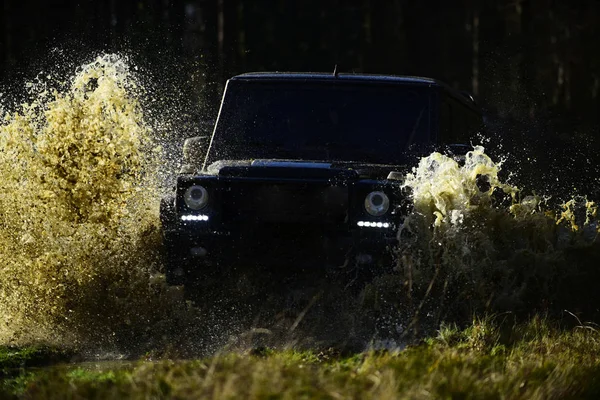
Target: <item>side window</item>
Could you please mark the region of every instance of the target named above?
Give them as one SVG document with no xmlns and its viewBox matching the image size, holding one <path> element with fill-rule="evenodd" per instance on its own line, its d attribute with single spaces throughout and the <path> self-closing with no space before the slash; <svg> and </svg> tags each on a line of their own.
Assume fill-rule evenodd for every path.
<svg viewBox="0 0 600 400">
<path fill-rule="evenodd" d="M 446 97 L 442 102 L 442 108 L 441 112 L 442 124 L 441 131 L 443 132 L 443 136 L 442 140 L 447 144 L 459 144 L 463 143 L 463 139 L 466 135 L 467 126 L 465 116 L 466 108 L 456 100 L 450 97 Z"/>
<path fill-rule="evenodd" d="M 446 144 L 467 144 L 473 135 L 481 130 L 483 123 L 481 115 L 463 104 L 459 101 L 450 97 L 444 97 L 441 102 L 440 117 L 440 127 L 441 141 Z"/>
<path fill-rule="evenodd" d="M 453 119 L 452 120 L 452 132 L 453 130 L 452 140 L 456 143 L 465 144 L 469 142 L 473 135 L 481 129 L 483 122 L 480 114 L 457 100 L 451 98 L 451 106 Z"/>
<path fill-rule="evenodd" d="M 469 110 L 469 135 L 472 136 L 476 133 L 478 133 L 482 131 L 484 123 L 483 124 L 483 119 L 481 115 L 471 110 Z"/>
<path fill-rule="evenodd" d="M 453 129 L 454 133 L 453 138 L 453 144 L 463 143 L 462 142 L 466 132 L 465 131 L 466 129 L 464 107 L 457 101 L 453 99 L 452 102 L 453 112 L 454 110 Z"/>
<path fill-rule="evenodd" d="M 453 112 L 452 107 L 450 103 L 447 98 L 443 98 L 441 103 L 440 118 L 440 130 L 441 138 L 440 138 L 443 143 L 450 143 L 454 140 L 453 119 Z"/>
</svg>

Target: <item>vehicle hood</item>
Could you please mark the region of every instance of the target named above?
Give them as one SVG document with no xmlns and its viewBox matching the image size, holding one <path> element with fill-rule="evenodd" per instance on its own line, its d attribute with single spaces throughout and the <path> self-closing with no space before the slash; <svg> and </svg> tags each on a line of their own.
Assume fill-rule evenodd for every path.
<svg viewBox="0 0 600 400">
<path fill-rule="evenodd" d="M 293 178 L 297 177 L 318 178 L 330 178 L 342 175 L 347 178 L 366 179 L 386 179 L 391 171 L 395 171 L 404 174 L 408 173 L 408 167 L 401 165 L 371 164 L 348 161 L 299 160 L 281 159 L 256 159 L 254 160 L 220 160 L 208 166 L 205 172 L 210 175 L 245 177 L 274 177 L 283 178 L 288 177 Z"/>
</svg>

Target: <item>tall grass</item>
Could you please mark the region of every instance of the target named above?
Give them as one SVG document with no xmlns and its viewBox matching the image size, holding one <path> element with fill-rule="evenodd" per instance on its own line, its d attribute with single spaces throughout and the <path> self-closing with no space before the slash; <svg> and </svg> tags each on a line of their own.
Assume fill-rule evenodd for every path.
<svg viewBox="0 0 600 400">
<path fill-rule="evenodd" d="M 465 330 L 446 325 L 434 336 L 420 343 L 399 351 L 374 351 L 352 355 L 343 355 L 333 349 L 307 352 L 262 350 L 245 353 L 220 354 L 208 359 L 191 361 L 141 361 L 132 366 L 116 367 L 72 366 L 38 373 L 21 381 L 4 382 L 4 395 L 32 398 L 122 398 L 293 399 L 304 398 L 345 399 L 448 398 L 507 398 L 522 399 L 593 398 L 600 394 L 600 333 L 590 326 L 579 326 L 564 330 L 542 317 L 535 317 L 528 323 L 515 325 L 497 318 L 475 319 Z"/>
</svg>

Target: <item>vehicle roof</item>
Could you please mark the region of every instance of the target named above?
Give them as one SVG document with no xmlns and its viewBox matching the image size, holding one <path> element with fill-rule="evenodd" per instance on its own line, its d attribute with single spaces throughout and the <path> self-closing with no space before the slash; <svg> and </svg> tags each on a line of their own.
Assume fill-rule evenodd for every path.
<svg viewBox="0 0 600 400">
<path fill-rule="evenodd" d="M 363 83 L 374 83 L 408 85 L 430 87 L 437 87 L 443 89 L 461 102 L 472 108 L 478 109 L 473 100 L 468 93 L 457 90 L 438 80 L 425 77 L 357 73 L 340 73 L 335 75 L 331 73 L 283 72 L 251 72 L 234 76 L 229 80 L 236 81 L 300 81 L 333 82 L 337 81 Z"/>
<path fill-rule="evenodd" d="M 358 82 L 381 82 L 425 85 L 429 86 L 433 85 L 438 86 L 446 86 L 445 84 L 434 79 L 422 77 L 408 76 L 369 74 L 340 73 L 336 75 L 332 73 L 316 73 L 294 72 L 252 72 L 238 75 L 231 78 L 233 80 L 304 80 L 331 81 L 340 80 Z"/>
</svg>

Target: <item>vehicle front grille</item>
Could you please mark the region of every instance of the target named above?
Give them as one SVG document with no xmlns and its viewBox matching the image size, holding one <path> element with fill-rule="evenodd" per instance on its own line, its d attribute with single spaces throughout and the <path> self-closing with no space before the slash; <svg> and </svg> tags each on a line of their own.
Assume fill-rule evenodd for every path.
<svg viewBox="0 0 600 400">
<path fill-rule="evenodd" d="M 258 183 L 234 182 L 223 196 L 221 204 L 224 222 L 235 225 L 240 224 L 282 223 L 325 224 L 344 224 L 348 207 L 348 187 L 332 186 L 325 183 Z"/>
</svg>

